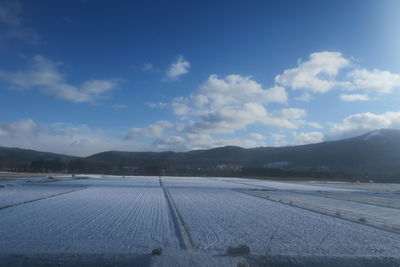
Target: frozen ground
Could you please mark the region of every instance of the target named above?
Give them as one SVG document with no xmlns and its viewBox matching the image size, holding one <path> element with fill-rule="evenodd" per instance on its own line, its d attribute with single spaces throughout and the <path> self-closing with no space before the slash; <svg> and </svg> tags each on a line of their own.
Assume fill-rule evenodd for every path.
<svg viewBox="0 0 400 267">
<path fill-rule="evenodd" d="M 376 226 L 395 231 L 400 231 L 400 196 L 395 194 L 385 194 L 385 196 L 362 192 L 342 193 L 344 192 L 294 192 L 279 190 L 275 191 L 261 190 L 244 190 L 241 191 L 256 196 L 289 204 L 290 205 L 300 207 L 335 216 Z"/>
<path fill-rule="evenodd" d="M 235 266 L 240 263 L 254 266 L 268 264 L 274 266 L 317 266 L 323 263 L 328 266 L 400 266 L 400 235 L 393 231 L 383 230 L 384 226 L 377 223 L 377 227 L 357 222 L 357 218 L 347 216 L 356 210 L 363 210 L 366 215 L 371 214 L 383 222 L 393 222 L 399 219 L 400 196 L 395 192 L 375 191 L 352 186 L 330 186 L 326 184 L 304 183 L 290 183 L 231 178 L 129 177 L 115 177 L 90 175 L 83 179 L 64 178 L 53 182 L 44 182 L 48 178 L 22 179 L 0 182 L 0 265 L 38 265 L 43 266 L 64 265 L 169 266 Z M 230 256 L 225 253 L 228 246 L 249 245 L 251 255 Z M 325 215 L 336 212 L 338 208 L 349 210 L 343 217 Z M 155 248 L 163 248 L 162 256 L 151 256 L 150 251 Z"/>
</svg>

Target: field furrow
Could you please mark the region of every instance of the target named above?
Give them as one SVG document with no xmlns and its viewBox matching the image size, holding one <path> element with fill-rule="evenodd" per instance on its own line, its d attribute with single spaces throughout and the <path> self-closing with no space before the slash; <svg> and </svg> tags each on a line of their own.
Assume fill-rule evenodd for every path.
<svg viewBox="0 0 400 267">
<path fill-rule="evenodd" d="M 162 189 L 158 187 L 140 188 L 129 187 L 112 188 L 96 187 L 60 196 L 47 200 L 43 200 L 0 211 L 0 235 L 3 239 L 0 243 L 0 249 L 3 253 L 57 252 L 78 252 L 115 253 L 147 251 L 154 247 L 175 248 L 179 247 L 178 241 L 175 235 L 174 227 Z"/>
<path fill-rule="evenodd" d="M 336 255 L 381 256 L 394 255 L 400 253 L 400 235 L 360 224 L 320 214 L 302 209 L 228 190 L 189 189 L 173 188 L 169 191 L 185 221 L 196 245 L 203 249 L 223 251 L 229 246 L 237 246 L 241 244 L 246 244 L 254 251 L 262 254 L 267 253 L 274 255 Z"/>
</svg>

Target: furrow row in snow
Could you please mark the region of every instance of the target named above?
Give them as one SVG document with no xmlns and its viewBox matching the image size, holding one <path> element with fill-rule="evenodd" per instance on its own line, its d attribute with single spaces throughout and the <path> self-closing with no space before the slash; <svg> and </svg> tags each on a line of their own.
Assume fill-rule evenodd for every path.
<svg viewBox="0 0 400 267">
<path fill-rule="evenodd" d="M 186 189 L 176 188 L 170 188 L 171 195 L 186 223 L 195 243 L 199 248 L 211 250 L 223 251 L 229 246 L 237 246 L 241 244 L 246 244 L 254 251 L 262 254 L 267 253 L 274 255 L 325 255 L 387 256 L 400 254 L 400 235 L 360 224 L 316 213 L 248 195 L 230 190 Z"/>
<path fill-rule="evenodd" d="M 179 245 L 163 191 L 160 187 L 139 188 L 129 187 L 110 188 L 100 187 L 93 187 L 85 190 L 59 196 L 51 199 L 39 201 L 0 211 L 0 235 L 3 239 L 0 243 L 0 249 L 3 253 L 56 252 L 120 253 L 129 252 L 148 251 L 155 247 L 172 248 L 178 248 Z"/>
</svg>

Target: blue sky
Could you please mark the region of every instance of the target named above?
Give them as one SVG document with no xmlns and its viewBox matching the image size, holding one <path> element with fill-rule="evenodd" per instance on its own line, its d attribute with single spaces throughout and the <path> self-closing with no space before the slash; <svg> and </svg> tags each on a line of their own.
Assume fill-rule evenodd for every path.
<svg viewBox="0 0 400 267">
<path fill-rule="evenodd" d="M 247 147 L 292 145 L 312 143 L 354 136 L 378 128 L 400 128 L 399 92 L 400 84 L 400 28 L 400 2 L 395 0 L 313 1 L 79 1 L 0 1 L 0 146 L 12 146 L 77 155 L 87 155 L 108 150 L 151 151 L 182 151 L 228 145 Z"/>
</svg>

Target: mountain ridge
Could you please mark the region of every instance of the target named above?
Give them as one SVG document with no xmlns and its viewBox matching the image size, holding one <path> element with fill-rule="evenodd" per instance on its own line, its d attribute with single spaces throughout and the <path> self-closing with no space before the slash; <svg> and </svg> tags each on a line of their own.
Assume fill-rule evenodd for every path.
<svg viewBox="0 0 400 267">
<path fill-rule="evenodd" d="M 303 145 L 293 146 L 244 148 L 236 146 L 229 146 L 183 152 L 176 152 L 170 151 L 154 152 L 107 151 L 84 157 L 75 157 L 59 154 L 12 148 L 0 147 L 0 167 L 5 158 L 9 161 L 49 160 L 57 158 L 63 161 L 75 162 L 78 170 L 88 172 L 99 171 L 109 173 L 121 173 L 125 172 L 138 174 L 157 173 L 161 170 L 179 175 L 195 169 L 206 170 L 235 171 L 248 168 L 271 169 L 278 169 L 288 172 L 294 171 L 308 173 L 312 172 L 339 173 L 367 177 L 400 177 L 400 130 L 394 129 L 379 129 L 354 137 L 339 140 Z M 145 171 L 152 168 L 152 171 Z"/>
</svg>

